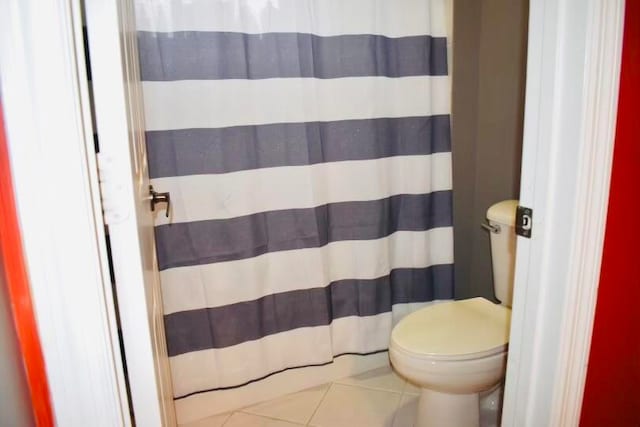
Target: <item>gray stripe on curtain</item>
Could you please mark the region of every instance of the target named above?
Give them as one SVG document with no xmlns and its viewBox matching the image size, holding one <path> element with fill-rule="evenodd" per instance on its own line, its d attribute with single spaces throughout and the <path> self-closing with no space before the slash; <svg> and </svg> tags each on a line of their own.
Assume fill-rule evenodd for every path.
<svg viewBox="0 0 640 427">
<path fill-rule="evenodd" d="M 327 122 L 287 123 L 206 129 L 187 129 L 146 132 L 150 178 L 204 174 L 225 173 L 244 170 L 273 167 L 309 165 L 320 163 L 350 160 L 364 160 L 406 155 L 422 155 L 450 151 L 450 115 L 442 116 L 389 118 Z"/>
<path fill-rule="evenodd" d="M 252 34 L 228 32 L 207 32 L 189 31 L 166 33 L 140 31 L 138 35 L 138 42 L 142 80 L 151 81 L 230 79 L 255 79 L 301 77 L 312 77 L 325 79 L 355 76 L 376 76 L 399 77 L 425 75 L 447 75 L 447 55 L 446 38 L 425 35 L 394 38 L 371 34 L 327 36 L 299 33 L 274 33 Z"/>
<path fill-rule="evenodd" d="M 220 307 L 195 310 L 165 315 L 165 321 L 169 356 L 213 348 L 222 348 L 261 338 L 273 334 L 298 328 L 328 325 L 332 320 L 349 316 L 370 316 L 391 311 L 392 305 L 452 298 L 453 265 L 447 264 L 418 269 L 396 269 L 386 276 L 373 279 L 347 279 L 334 282 L 325 287 L 285 292 L 266 296 L 259 299 Z"/>
<path fill-rule="evenodd" d="M 160 270 L 176 267 L 211 263 L 249 258 L 270 252 L 323 246 L 332 241 L 378 239 L 399 231 L 420 231 L 452 225 L 452 191 L 440 191 L 426 194 L 412 195 L 402 194 L 379 200 L 333 203 L 309 209 L 296 209 L 272 211 L 227 219 L 190 222 L 156 226 L 156 246 Z"/>
</svg>

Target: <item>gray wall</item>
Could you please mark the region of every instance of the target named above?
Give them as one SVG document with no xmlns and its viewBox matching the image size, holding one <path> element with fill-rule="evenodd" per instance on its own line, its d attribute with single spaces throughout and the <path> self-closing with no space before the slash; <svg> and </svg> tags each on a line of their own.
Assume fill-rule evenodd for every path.
<svg viewBox="0 0 640 427">
<path fill-rule="evenodd" d="M 452 144 L 453 152 L 454 223 L 456 299 L 480 296 L 493 299 L 489 238 L 487 232 L 480 228 L 488 207 L 497 201 L 518 197 L 519 185 L 525 76 L 528 9 L 528 0 L 454 0 L 453 19 Z"/>
<path fill-rule="evenodd" d="M 10 308 L 8 294 L 4 276 L 1 253 L 0 254 L 0 426 L 7 427 L 26 427 L 35 425 L 34 423 L 25 375 Z"/>
</svg>

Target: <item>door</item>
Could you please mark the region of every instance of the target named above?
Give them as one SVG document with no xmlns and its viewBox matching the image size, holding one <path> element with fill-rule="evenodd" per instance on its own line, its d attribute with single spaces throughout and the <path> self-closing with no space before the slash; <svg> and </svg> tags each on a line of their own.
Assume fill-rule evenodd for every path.
<svg viewBox="0 0 640 427">
<path fill-rule="evenodd" d="M 123 0 L 109 1 L 87 0 L 85 4 L 96 123 L 99 143 L 98 163 L 105 219 L 111 243 L 119 312 L 135 422 L 139 426 L 176 425 L 162 314 L 162 304 L 153 230 L 154 218 L 150 209 L 149 184 L 145 146 L 143 109 L 133 6 L 131 1 Z"/>
<path fill-rule="evenodd" d="M 514 297 L 502 421 L 502 426 L 573 426 L 578 424 L 592 324 L 595 292 L 598 282 L 607 204 L 617 100 L 624 7 L 624 0 L 539 0 L 530 2 L 529 33 L 520 204 L 533 210 L 531 238 L 518 237 Z"/>
</svg>

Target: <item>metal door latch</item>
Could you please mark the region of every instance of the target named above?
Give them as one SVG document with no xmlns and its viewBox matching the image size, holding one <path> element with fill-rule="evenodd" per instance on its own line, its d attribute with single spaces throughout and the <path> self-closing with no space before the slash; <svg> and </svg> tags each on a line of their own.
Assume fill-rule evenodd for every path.
<svg viewBox="0 0 640 427">
<path fill-rule="evenodd" d="M 152 185 L 149 185 L 149 193 L 151 197 L 150 200 L 150 205 L 151 211 L 155 211 L 156 204 L 161 203 L 166 203 L 166 217 L 168 218 L 170 215 L 171 202 L 170 197 L 170 193 L 166 192 L 160 193 L 155 191 Z"/>
<path fill-rule="evenodd" d="M 520 206 L 518 206 L 516 212 L 516 229 L 515 231 L 517 235 L 527 238 L 531 238 L 532 232 L 532 218 L 533 212 L 531 208 Z"/>
</svg>

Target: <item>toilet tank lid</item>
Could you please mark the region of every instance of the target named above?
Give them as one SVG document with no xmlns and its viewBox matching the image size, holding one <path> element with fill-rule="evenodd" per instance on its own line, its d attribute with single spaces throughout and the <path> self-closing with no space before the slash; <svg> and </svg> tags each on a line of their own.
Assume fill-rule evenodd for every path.
<svg viewBox="0 0 640 427">
<path fill-rule="evenodd" d="M 506 200 L 497 203 L 489 207 L 486 216 L 488 220 L 492 221 L 509 226 L 514 226 L 515 224 L 516 211 L 519 201 L 517 200 Z"/>
</svg>

